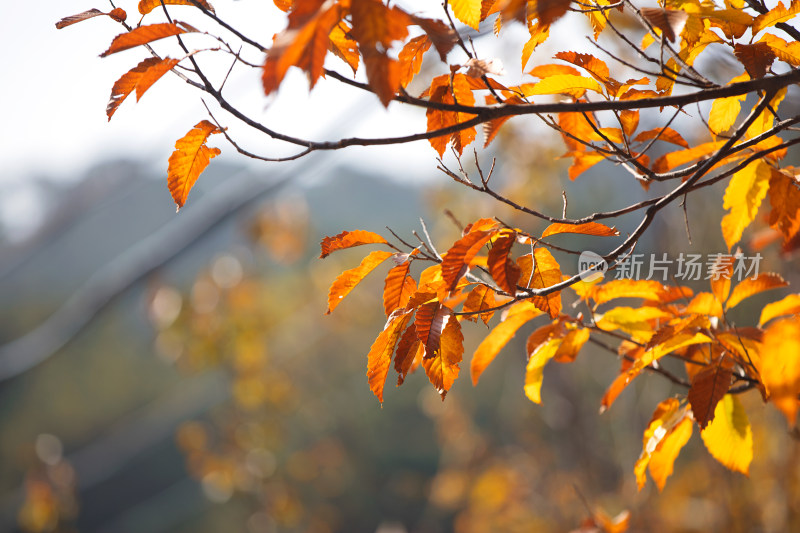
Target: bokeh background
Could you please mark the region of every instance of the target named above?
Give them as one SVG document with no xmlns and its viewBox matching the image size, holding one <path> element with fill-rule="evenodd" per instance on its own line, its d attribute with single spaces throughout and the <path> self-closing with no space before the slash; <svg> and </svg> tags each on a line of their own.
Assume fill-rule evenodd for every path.
<svg viewBox="0 0 800 533">
<path fill-rule="evenodd" d="M 365 376 L 367 351 L 384 322 L 379 273 L 367 279 L 331 316 L 325 316 L 327 288 L 339 272 L 357 265 L 363 254 L 356 248 L 319 261 L 319 240 L 349 228 L 387 233 L 386 226 L 410 240 L 424 218 L 436 242 L 448 245 L 460 235 L 457 225 L 487 215 L 535 232 L 542 226 L 457 185 L 436 170 L 435 152 L 425 144 L 319 155 L 288 164 L 255 164 L 224 149 L 193 189 L 188 206 L 177 215 L 165 184 L 166 161 L 175 140 L 206 115 L 201 103 L 178 81 L 166 78 L 136 105 L 127 101 L 109 124 L 104 113 L 110 86 L 141 57 L 96 57 L 119 29 L 100 17 L 57 33 L 55 20 L 98 5 L 72 1 L 44 6 L 15 2 L 0 22 L 5 80 L 0 86 L 6 124 L 2 138 L 0 193 L 0 531 L 124 532 L 403 532 L 570 531 L 595 514 L 629 512 L 633 531 L 788 531 L 800 529 L 800 449 L 782 419 L 753 393 L 743 398 L 755 432 L 755 457 L 749 478 L 729 472 L 706 453 L 696 430 L 662 493 L 651 484 L 637 492 L 632 467 L 641 450 L 641 435 L 659 399 L 682 391 L 656 376 L 642 376 L 604 415 L 598 413 L 601 396 L 618 371 L 619 360 L 588 345 L 574 364 L 547 366 L 541 407 L 524 398 L 525 335 L 543 323 L 541 318 L 522 329 L 473 389 L 467 376 L 468 356 L 488 330 L 481 322 L 467 327 L 462 375 L 444 402 L 419 372 L 395 390 L 390 376 L 382 408 L 370 393 Z M 589 213 L 601 205 L 620 206 L 650 196 L 612 165 L 601 165 L 570 183 L 561 140 L 531 121 L 512 121 L 482 159 L 485 166 L 496 156 L 495 184 L 510 196 L 558 214 L 564 189 L 570 214 Z M 393 110 L 390 116 L 369 98 L 350 96 L 327 82 L 309 96 L 302 76 L 293 77 L 278 101 L 263 103 L 253 72 L 235 73 L 230 90 L 267 118 L 322 138 L 420 129 L 425 118 Z M 676 205 L 654 224 L 638 252 L 713 253 L 726 251 L 719 229 L 723 189 L 718 185 L 688 199 L 690 243 L 682 210 Z M 217 12 L 269 37 L 283 26 L 278 11 L 268 2 L 218 0 Z M 761 249 L 763 270 L 779 272 L 798 287 L 797 257 L 771 246 Z M 730 318 L 739 325 L 755 325 L 757 308 L 781 294 L 756 296 Z M 737 74 L 734 62 L 712 55 L 709 64 L 721 82 Z M 603 251 L 596 242 L 575 238 L 566 244 Z M 637 224 L 634 216 L 616 223 L 623 234 Z M 574 258 L 559 257 L 565 270 L 574 269 Z M 656 111 L 642 119 L 655 125 L 660 118 Z M 795 92 L 782 107 L 798 106 Z M 133 14 L 136 2 L 117 3 Z M 512 58 L 506 70 L 520 70 Z"/>
</svg>

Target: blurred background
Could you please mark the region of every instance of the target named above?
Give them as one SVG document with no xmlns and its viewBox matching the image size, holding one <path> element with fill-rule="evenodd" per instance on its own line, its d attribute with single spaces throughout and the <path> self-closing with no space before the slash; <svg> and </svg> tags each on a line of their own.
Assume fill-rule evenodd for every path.
<svg viewBox="0 0 800 533">
<path fill-rule="evenodd" d="M 575 364 L 547 366 L 541 407 L 524 397 L 525 336 L 544 323 L 542 317 L 523 328 L 473 389 L 467 371 L 470 355 L 488 329 L 481 322 L 467 326 L 462 375 L 443 403 L 424 375 L 416 372 L 397 390 L 390 375 L 382 408 L 366 386 L 366 353 L 384 323 L 381 273 L 368 277 L 331 316 L 325 316 L 327 288 L 340 272 L 358 265 L 364 250 L 348 250 L 319 261 L 319 240 L 344 230 L 365 229 L 388 235 L 387 226 L 408 240 L 424 218 L 436 242 L 446 246 L 460 236 L 459 223 L 491 216 L 533 232 L 544 227 L 460 187 L 435 170 L 435 153 L 426 145 L 316 155 L 290 164 L 251 164 L 226 148 L 203 175 L 178 216 L 165 185 L 166 161 L 175 140 L 206 115 L 199 100 L 175 107 L 174 94 L 186 94 L 182 85 L 158 87 L 135 108 L 129 101 L 108 125 L 104 112 L 110 86 L 137 59 L 96 58 L 117 29 L 96 19 L 57 34 L 52 24 L 61 17 L 99 6 L 64 1 L 54 8 L 16 3 L 0 22 L 4 62 L 14 76 L 0 86 L 7 112 L 0 188 L 0 531 L 49 532 L 402 532 L 571 531 L 592 517 L 630 512 L 631 531 L 788 531 L 800 529 L 800 448 L 775 410 L 764 408 L 756 392 L 742 397 L 753 425 L 756 453 L 749 478 L 728 471 L 707 454 L 697 433 L 676 461 L 676 471 L 660 494 L 652 483 L 637 492 L 632 467 L 642 448 L 641 436 L 659 399 L 682 391 L 657 376 L 643 375 L 601 416 L 598 411 L 602 394 L 619 370 L 618 359 L 587 344 Z M 658 193 L 630 186 L 630 177 L 603 163 L 570 183 L 562 141 L 524 120 L 511 121 L 481 160 L 486 167 L 497 156 L 494 181 L 506 194 L 546 211 L 560 214 L 565 190 L 571 216 L 624 205 Z M 654 224 L 636 252 L 725 253 L 719 227 L 724 184 L 689 198 L 690 243 L 682 209 L 674 205 Z M 305 117 L 298 124 L 327 139 L 338 131 L 381 132 L 367 117 L 384 111 L 370 100 L 355 100 L 349 108 Z M 761 249 L 761 270 L 779 272 L 798 289 L 797 257 L 773 244 Z M 755 297 L 729 318 L 739 325 L 755 325 L 759 307 L 784 295 L 775 292 Z M 276 9 L 252 1 L 218 2 L 220 15 L 245 6 L 280 30 Z M 416 130 L 420 116 L 394 114 L 393 128 Z M 716 71 L 722 82 L 738 73 L 731 62 L 717 57 Z M 596 242 L 569 236 L 564 243 L 605 253 Z M 634 215 L 616 223 L 623 235 L 639 222 Z M 231 80 L 235 91 L 253 81 L 250 73 Z M 565 271 L 574 271 L 574 257 L 557 256 Z M 24 38 L 31 55 L 10 52 Z M 797 95 L 791 93 L 782 110 L 797 109 Z M 643 129 L 661 119 L 655 111 L 643 119 Z M 766 226 L 761 220 L 746 236 L 745 244 Z M 312 105 L 331 106 L 315 93 Z M 31 69 L 31 57 L 48 61 Z M 273 103 L 263 113 L 281 114 Z"/>
</svg>

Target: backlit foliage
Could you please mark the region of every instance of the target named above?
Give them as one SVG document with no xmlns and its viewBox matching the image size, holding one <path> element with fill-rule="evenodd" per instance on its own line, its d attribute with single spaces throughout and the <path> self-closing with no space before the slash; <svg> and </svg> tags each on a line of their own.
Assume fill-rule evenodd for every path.
<svg viewBox="0 0 800 533">
<path fill-rule="evenodd" d="M 800 184 L 797 170 L 784 161 L 799 139 L 789 91 L 800 79 L 800 32 L 790 24 L 800 11 L 800 1 L 769 8 L 762 2 L 673 0 L 653 8 L 636 1 L 453 0 L 424 12 L 383 0 L 276 0 L 275 6 L 286 13 L 286 29 L 274 35 L 245 35 L 206 2 L 139 2 L 141 20 L 129 22 L 118 7 L 107 14 L 125 28 L 101 56 L 137 48 L 141 61 L 115 83 L 108 106 L 109 119 L 134 89 L 138 98 L 169 69 L 220 108 L 179 140 L 169 162 L 169 188 L 178 207 L 183 206 L 196 179 L 220 149 L 205 146 L 210 134 L 219 133 L 241 154 L 266 161 L 296 159 L 316 151 L 427 140 L 437 156 L 440 170 L 459 184 L 527 216 L 526 224 L 510 225 L 496 218 L 478 218 L 465 226 L 456 240 L 437 244 L 426 234 L 409 239 L 353 229 L 322 240 L 321 256 L 361 245 L 370 249 L 359 265 L 340 273 L 329 288 L 327 312 L 333 312 L 367 275 L 380 271 L 385 277 L 384 292 L 375 296 L 377 313 L 382 304 L 387 320 L 367 354 L 367 385 L 380 402 L 392 366 L 401 385 L 411 372 L 424 373 L 443 399 L 466 368 L 475 385 L 514 335 L 533 320 L 539 321 L 527 341 L 527 368 L 519 390 L 534 402 L 543 402 L 542 385 L 549 362 L 572 363 L 588 343 L 619 355 L 620 371 L 599 403 L 605 411 L 641 373 L 658 374 L 686 392 L 659 402 L 643 436 L 642 452 L 633 469 L 640 489 L 648 473 L 661 490 L 672 473 L 674 461 L 696 429 L 710 454 L 729 469 L 747 474 L 753 455 L 753 430 L 739 396 L 753 393 L 782 412 L 790 426 L 796 425 L 800 388 L 800 320 L 797 293 L 764 307 L 759 320 L 736 326 L 727 314 L 751 296 L 788 286 L 780 275 L 761 272 L 732 281 L 743 260 L 743 237 L 764 210 L 769 235 L 760 242 L 782 241 L 784 252 L 791 253 L 800 241 Z M 280 90 L 288 72 L 298 69 L 307 75 L 309 87 L 320 92 L 335 83 L 357 92 L 371 92 L 384 106 L 417 109 L 418 133 L 383 137 L 314 141 L 285 134 L 241 110 L 223 91 L 226 78 L 210 79 L 199 59 L 206 54 L 228 54 L 234 67 L 257 69 L 265 96 Z M 719 230 L 730 254 L 716 254 L 703 291 L 649 279 L 583 280 L 587 274 L 559 257 L 581 252 L 563 245 L 562 234 L 580 234 L 614 247 L 602 257 L 612 273 L 622 267 L 661 211 L 720 181 L 725 184 Z M 553 214 L 530 197 L 510 197 L 494 187 L 494 162 L 476 148 L 473 165 L 462 157 L 483 128 L 485 149 L 514 120 L 538 121 L 562 139 L 572 181 L 600 162 L 613 163 L 621 187 L 643 187 L 649 199 L 623 207 L 602 206 L 576 217 L 568 216 L 566 194 L 562 212 Z M 268 137 L 298 147 L 294 155 L 280 159 L 246 150 L 227 133 L 225 121 L 244 123 Z M 545 43 L 563 47 L 552 28 L 572 32 L 586 26 L 595 54 L 563 49 L 546 59 L 534 52 Z M 519 56 L 522 67 L 504 69 L 480 47 L 493 38 Z M 721 81 L 708 63 L 712 51 L 735 65 L 736 77 Z M 464 346 L 464 331 L 479 319 L 492 328 L 474 348 Z M 195 27 L 171 18 L 182 10 L 200 10 L 204 27 Z M 150 43 L 173 41 L 174 58 L 159 55 Z M 94 10 L 61 20 L 61 27 L 106 13 Z M 509 38 L 511 25 L 528 31 L 524 44 Z M 637 224 L 623 235 L 615 228 L 632 216 Z M 191 49 L 186 33 L 206 40 Z M 450 149 L 453 163 L 441 160 Z"/>
</svg>

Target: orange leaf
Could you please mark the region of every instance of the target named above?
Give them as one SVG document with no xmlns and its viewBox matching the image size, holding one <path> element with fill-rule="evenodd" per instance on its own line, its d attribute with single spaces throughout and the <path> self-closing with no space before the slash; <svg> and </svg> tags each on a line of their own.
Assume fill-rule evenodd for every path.
<svg viewBox="0 0 800 533">
<path fill-rule="evenodd" d="M 331 40 L 330 36 L 342 16 L 341 7 L 337 4 L 332 4 L 327 9 L 315 11 L 309 16 L 297 14 L 297 22 L 292 22 L 290 17 L 290 26 L 275 37 L 272 48 L 268 51 L 262 74 L 262 82 L 264 90 L 267 95 L 278 89 L 289 67 L 295 66 L 304 70 L 308 75 L 309 83 L 312 88 L 324 71 L 324 63 Z"/>
<path fill-rule="evenodd" d="M 373 251 L 364 258 L 358 267 L 343 272 L 335 279 L 330 288 L 328 296 L 328 309 L 325 314 L 330 314 L 361 280 L 384 261 L 393 255 L 391 252 L 381 251 Z"/>
<path fill-rule="evenodd" d="M 773 319 L 782 316 L 800 314 L 800 294 L 790 294 L 781 300 L 765 305 L 762 311 L 759 322 L 759 327 Z"/>
<path fill-rule="evenodd" d="M 787 9 L 782 2 L 778 2 L 777 6 L 766 13 L 759 15 L 754 21 L 752 27 L 752 33 L 754 37 L 761 30 L 774 25 L 780 22 L 785 22 L 794 18 L 796 14 L 800 12 L 800 1 L 793 0 Z"/>
<path fill-rule="evenodd" d="M 688 394 L 688 400 L 691 406 L 694 417 L 701 429 L 705 429 L 708 424 L 714 419 L 714 414 L 717 404 L 729 390 L 733 373 L 733 366 L 726 359 L 721 359 L 716 363 L 705 368 L 693 377 Z"/>
<path fill-rule="evenodd" d="M 534 318 L 542 314 L 538 309 L 532 308 L 528 305 L 520 306 L 524 310 L 509 316 L 502 322 L 495 327 L 483 340 L 478 347 L 473 355 L 471 363 L 471 374 L 473 385 L 477 384 L 480 377 L 483 372 L 494 359 L 502 348 L 510 341 L 520 327 Z M 528 302 L 520 302 L 524 305 Z"/>
<path fill-rule="evenodd" d="M 548 64 L 544 65 L 540 65 L 536 66 L 527 73 L 530 75 L 542 79 L 554 75 L 558 75 L 569 74 L 579 76 L 580 72 L 574 68 L 566 65 L 554 64 Z M 572 115 L 576 115 L 582 117 L 581 113 L 571 113 Z"/>
<path fill-rule="evenodd" d="M 709 273 L 711 277 L 709 282 L 712 292 L 721 304 L 724 304 L 730 294 L 731 280 L 735 258 L 733 256 L 722 254 L 717 254 Z"/>
<path fill-rule="evenodd" d="M 403 329 L 411 317 L 411 312 L 405 312 L 389 318 L 386 325 L 373 344 L 368 355 L 367 374 L 370 389 L 382 404 L 383 402 L 383 391 L 391 362 L 391 357 Z"/>
<path fill-rule="evenodd" d="M 128 32 L 121 34 L 114 38 L 109 48 L 99 56 L 105 57 L 111 54 L 149 43 L 156 40 L 189 32 L 198 31 L 187 24 L 180 23 L 161 23 L 143 26 L 138 27 Z"/>
<path fill-rule="evenodd" d="M 621 122 L 624 134 L 629 137 L 633 135 L 637 128 L 639 123 L 639 110 L 624 110 L 620 112 L 620 122 Z"/>
<path fill-rule="evenodd" d="M 434 78 L 428 91 L 430 95 L 430 101 L 434 102 L 472 106 L 475 102 L 469 80 L 464 74 L 458 73 L 452 76 L 452 86 L 450 82 L 451 76 L 444 75 Z M 432 109 L 428 109 L 426 113 L 427 121 L 427 131 L 431 131 L 456 125 L 472 119 L 474 115 L 457 112 L 451 112 Z M 476 129 L 472 127 L 455 133 L 430 139 L 431 146 L 442 156 L 448 143 L 452 143 L 459 154 L 463 152 L 463 148 L 473 141 L 476 136 Z"/>
<path fill-rule="evenodd" d="M 401 77 L 400 63 L 393 59 L 386 54 L 373 49 L 363 49 L 362 53 L 368 81 L 370 86 L 385 107 L 390 103 L 400 89 Z"/>
<path fill-rule="evenodd" d="M 692 421 L 687 415 L 687 408 L 681 408 L 678 400 L 674 398 L 669 398 L 658 405 L 648 426 L 643 435 L 643 450 L 633 469 L 637 479 L 638 490 L 642 489 L 646 482 L 645 471 L 649 468 L 651 477 L 661 491 L 664 487 L 667 477 L 672 473 L 674 461 L 681 449 L 690 438 L 692 431 Z"/>
<path fill-rule="evenodd" d="M 416 330 L 418 339 L 421 341 L 425 348 L 425 353 L 424 358 L 427 359 L 435 356 L 439 349 L 440 345 L 440 338 L 447 322 L 452 313 L 451 309 L 442 305 L 438 302 L 432 302 L 423 305 L 417 310 L 416 317 Z"/>
<path fill-rule="evenodd" d="M 458 42 L 459 36 L 457 32 L 447 24 L 439 20 L 420 17 L 412 15 L 411 17 L 412 21 L 423 29 L 439 54 L 441 61 L 445 62 L 448 54 Z"/>
<path fill-rule="evenodd" d="M 424 356 L 424 346 L 419 340 L 416 331 L 416 326 L 413 324 L 406 329 L 397 345 L 397 349 L 394 366 L 398 376 L 397 386 L 401 386 L 407 375 L 412 372 L 421 361 Z"/>
<path fill-rule="evenodd" d="M 516 240 L 516 235 L 513 231 L 504 234 L 495 240 L 489 253 L 487 262 L 491 276 L 497 282 L 498 286 L 511 296 L 515 295 L 518 281 L 520 274 L 520 270 L 516 263 L 508 256 Z"/>
<path fill-rule="evenodd" d="M 352 36 L 359 44 L 363 52 L 365 48 L 375 48 L 377 44 L 384 50 L 390 49 L 394 41 L 404 40 L 408 33 L 408 27 L 412 22 L 410 16 L 404 11 L 396 7 L 389 8 L 380 0 L 352 0 L 350 9 L 353 27 L 351 31 Z"/>
<path fill-rule="evenodd" d="M 606 86 L 611 94 L 615 95 L 621 84 L 617 81 L 610 77 L 610 72 L 607 65 L 601 60 L 589 54 L 583 54 L 570 51 L 568 52 L 559 52 L 554 57 L 573 64 L 582 68 L 588 72 L 594 79 Z"/>
<path fill-rule="evenodd" d="M 562 137 L 565 144 L 570 151 L 577 152 L 582 152 L 588 149 L 586 145 L 575 139 L 586 140 L 594 134 L 593 122 L 590 122 L 591 115 L 581 113 L 572 112 L 568 113 L 559 113 L 558 117 L 559 123 L 559 127 L 567 133 L 571 134 L 573 138 L 562 133 Z"/>
<path fill-rule="evenodd" d="M 690 15 L 684 11 L 658 8 L 641 8 L 640 12 L 645 19 L 653 26 L 661 30 L 663 35 L 668 41 L 673 42 L 683 29 Z"/>
<path fill-rule="evenodd" d="M 770 325 L 764 333 L 758 368 L 763 383 L 769 396 L 769 400 L 783 413 L 790 425 L 795 425 L 799 406 L 798 397 L 800 393 L 800 318 L 794 317 L 779 320 Z"/>
<path fill-rule="evenodd" d="M 755 279 L 749 278 L 742 280 L 733 290 L 727 303 L 727 308 L 733 308 L 743 300 L 752 296 L 768 290 L 788 286 L 788 284 L 780 275 L 772 273 L 761 273 Z"/>
<path fill-rule="evenodd" d="M 619 232 L 616 228 L 606 226 L 602 224 L 594 222 L 580 224 L 568 224 L 554 223 L 549 225 L 544 231 L 541 237 L 543 239 L 549 236 L 557 234 L 568 233 L 596 236 L 618 236 Z"/>
<path fill-rule="evenodd" d="M 472 231 L 460 239 L 455 242 L 445 255 L 441 265 L 443 278 L 446 283 L 449 290 L 454 290 L 461 277 L 467 272 L 469 264 L 482 248 L 491 238 L 496 231 Z"/>
<path fill-rule="evenodd" d="M 723 145 L 725 141 L 717 141 L 700 144 L 694 147 L 665 154 L 655 161 L 652 167 L 654 171 L 659 173 L 669 171 L 675 168 L 694 161 L 713 153 Z M 642 136 L 641 133 L 637 140 Z"/>
<path fill-rule="evenodd" d="M 397 308 L 405 307 L 411 297 L 416 291 L 417 285 L 413 278 L 409 275 L 411 261 L 405 261 L 405 262 L 390 269 L 385 279 L 385 283 L 383 295 L 384 306 L 387 317 Z"/>
<path fill-rule="evenodd" d="M 358 68 L 360 59 L 357 47 L 357 42 L 352 39 L 348 36 L 350 28 L 343 20 L 335 26 L 329 35 L 329 50 L 349 65 L 355 74 Z"/>
<path fill-rule="evenodd" d="M 769 216 L 769 225 L 779 231 L 787 244 L 800 230 L 800 184 L 796 177 L 788 175 L 780 171 L 773 170 L 769 182 L 769 193 L 771 209 Z"/>
<path fill-rule="evenodd" d="M 573 162 L 568 171 L 569 178 L 574 181 L 578 176 L 596 164 L 606 159 L 606 155 L 596 152 L 590 152 L 576 151 L 571 154 L 573 157 Z"/>
<path fill-rule="evenodd" d="M 755 219 L 759 207 L 767 193 L 771 172 L 769 165 L 762 159 L 757 159 L 733 175 L 726 189 L 723 201 L 723 208 L 731 211 L 722 218 L 721 226 L 724 239 L 729 249 L 739 241 L 745 228 Z"/>
<path fill-rule="evenodd" d="M 470 292 L 463 305 L 462 312 L 471 313 L 485 310 L 496 306 L 495 293 L 493 290 L 485 285 L 478 285 Z M 488 325 L 489 320 L 493 317 L 494 311 L 490 311 L 477 315 L 466 316 L 467 320 L 476 321 L 479 315 L 484 323 Z"/>
<path fill-rule="evenodd" d="M 195 6 L 195 3 L 201 5 L 206 10 L 212 13 L 215 13 L 214 7 L 205 0 L 195 0 L 195 2 L 188 0 L 163 0 L 163 3 L 169 5 L 180 5 Z M 150 13 L 154 8 L 160 8 L 162 4 L 162 0 L 141 0 L 138 5 L 139 12 L 143 15 Z"/>
<path fill-rule="evenodd" d="M 400 84 L 405 88 L 419 71 L 422 64 L 423 55 L 431 46 L 431 42 L 427 35 L 421 35 L 412 39 L 403 47 L 398 56 L 400 64 Z"/>
<path fill-rule="evenodd" d="M 439 393 L 443 400 L 460 372 L 459 364 L 462 360 L 463 354 L 463 336 L 460 323 L 454 315 L 448 315 L 440 339 L 440 346 L 436 353 L 423 359 L 422 364 L 430 381 Z"/>
<path fill-rule="evenodd" d="M 549 251 L 543 248 L 536 248 L 534 251 L 534 269 L 530 287 L 536 289 L 543 289 L 561 282 L 562 278 L 560 267 L 555 259 Z M 544 296 L 534 296 L 531 300 L 537 308 L 549 314 L 551 318 L 555 318 L 560 312 L 562 307 L 560 290 Z"/>
<path fill-rule="evenodd" d="M 211 158 L 220 154 L 219 148 L 208 148 L 205 144 L 209 135 L 220 132 L 217 126 L 204 119 L 175 144 L 175 150 L 169 158 L 168 173 L 168 186 L 173 199 L 179 210 L 185 203 L 188 195 L 199 176 L 208 165 Z"/>
<path fill-rule="evenodd" d="M 657 128 L 640 133 L 634 140 L 636 142 L 642 142 L 651 140 L 657 137 L 659 140 L 671 143 L 685 148 L 689 148 L 688 144 L 678 132 L 670 128 Z"/>
<path fill-rule="evenodd" d="M 161 59 L 152 57 L 144 60 L 116 81 L 112 89 L 110 100 L 107 106 L 107 111 L 108 120 L 110 120 L 116 110 L 129 94 L 135 89 L 137 102 L 146 91 L 167 72 L 171 70 L 180 60 L 167 58 Z"/>
<path fill-rule="evenodd" d="M 686 309 L 685 312 L 703 315 L 714 316 L 722 318 L 723 312 L 722 303 L 713 294 L 706 292 L 701 292 L 693 297 Z"/>
<path fill-rule="evenodd" d="M 345 231 L 333 237 L 326 236 L 321 242 L 321 253 L 319 257 L 321 259 L 326 257 L 335 251 L 349 248 L 366 244 L 386 244 L 387 242 L 383 237 L 373 232 L 362 230 L 355 230 L 353 231 Z"/>
</svg>

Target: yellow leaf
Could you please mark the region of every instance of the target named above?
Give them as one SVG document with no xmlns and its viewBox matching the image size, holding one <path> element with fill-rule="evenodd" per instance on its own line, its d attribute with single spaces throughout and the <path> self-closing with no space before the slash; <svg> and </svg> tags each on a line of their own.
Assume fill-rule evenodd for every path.
<svg viewBox="0 0 800 533">
<path fill-rule="evenodd" d="M 650 459 L 649 466 L 650 475 L 660 491 L 664 488 L 667 478 L 672 474 L 674 462 L 679 454 L 681 450 L 691 437 L 693 430 L 692 419 L 685 417 L 662 439 L 657 448 L 652 454 Z"/>
<path fill-rule="evenodd" d="M 481 0 L 449 0 L 449 3 L 455 17 L 460 21 L 476 30 L 478 30 L 481 17 Z"/>
<path fill-rule="evenodd" d="M 527 397 L 535 403 L 541 404 L 541 389 L 543 378 L 543 371 L 544 367 L 549 360 L 555 356 L 563 340 L 560 336 L 556 338 L 552 338 L 541 344 L 530 354 L 526 368 L 525 383 L 524 389 Z"/>
<path fill-rule="evenodd" d="M 769 33 L 765 33 L 758 42 L 764 42 L 770 47 L 777 58 L 793 66 L 800 66 L 800 42 L 794 41 L 788 44 L 785 40 Z"/>
<path fill-rule="evenodd" d="M 737 397 L 727 393 L 717 404 L 712 422 L 700 433 L 706 447 L 712 456 L 729 469 L 740 472 L 747 475 L 753 456 L 753 436 L 749 421 L 742 405 Z"/>
<path fill-rule="evenodd" d="M 795 425 L 799 405 L 798 394 L 800 394 L 800 318 L 794 317 L 779 320 L 768 327 L 764 333 L 760 357 L 760 361 L 758 365 L 761 379 L 769 396 L 769 400 L 783 413 L 790 425 Z"/>
<path fill-rule="evenodd" d="M 551 76 L 535 84 L 527 84 L 523 92 L 525 96 L 543 95 L 552 94 L 566 94 L 577 98 L 582 97 L 586 90 L 590 90 L 602 94 L 603 90 L 599 83 L 593 79 L 584 77 L 566 74 Z"/>
<path fill-rule="evenodd" d="M 673 316 L 666 311 L 660 309 L 656 307 L 644 307 L 636 308 L 622 306 L 612 308 L 606 313 L 596 315 L 596 326 L 606 331 L 612 331 L 618 329 L 630 334 L 638 341 L 647 341 L 657 327 L 657 322 L 659 318 L 665 322 Z"/>
<path fill-rule="evenodd" d="M 735 97 L 722 98 L 716 99 L 713 103 L 709 115 L 708 121 L 709 127 L 713 133 L 718 135 L 730 129 L 734 124 L 741 110 L 741 102 L 745 100 L 745 96 L 733 96 Z"/>
<path fill-rule="evenodd" d="M 701 292 L 693 297 L 686 309 L 686 313 L 714 316 L 722 318 L 723 314 L 723 310 L 722 305 L 718 298 L 711 293 L 705 292 Z"/>
<path fill-rule="evenodd" d="M 534 318 L 542 314 L 540 310 L 528 307 L 523 311 L 508 315 L 504 321 L 499 324 L 485 337 L 476 350 L 472 358 L 471 365 L 471 374 L 473 385 L 476 385 L 481 375 L 488 365 L 492 362 L 499 352 L 511 339 L 515 334 L 519 328 Z"/>
<path fill-rule="evenodd" d="M 752 296 L 768 290 L 787 286 L 788 284 L 780 275 L 772 273 L 761 273 L 755 279 L 748 278 L 740 282 L 733 290 L 726 306 L 730 309 L 734 307 L 743 300 Z"/>
<path fill-rule="evenodd" d="M 328 296 L 328 309 L 325 314 L 330 314 L 361 280 L 384 261 L 393 255 L 391 252 L 377 250 L 372 252 L 366 256 L 358 267 L 343 272 L 335 279 L 330 288 Z"/>
<path fill-rule="evenodd" d="M 639 372 L 647 366 L 664 356 L 686 346 L 705 343 L 710 343 L 711 339 L 703 333 L 681 333 L 655 346 L 643 354 L 642 357 L 636 360 L 629 370 L 629 374 L 634 374 Z"/>
<path fill-rule="evenodd" d="M 787 9 L 782 2 L 778 2 L 778 5 L 767 13 L 760 15 L 754 20 L 752 28 L 753 37 L 763 29 L 774 25 L 780 22 L 784 22 L 793 18 L 800 10 L 800 0 L 794 0 Z"/>
<path fill-rule="evenodd" d="M 755 219 L 758 209 L 768 190 L 771 173 L 770 167 L 763 160 L 759 159 L 749 164 L 732 177 L 725 192 L 723 203 L 723 208 L 731 211 L 723 217 L 721 225 L 723 235 L 729 250 L 739 241 L 745 228 Z"/>
<path fill-rule="evenodd" d="M 781 300 L 765 305 L 761 313 L 759 324 L 761 326 L 773 319 L 782 316 L 796 314 L 800 314 L 800 294 L 790 294 Z"/>
<path fill-rule="evenodd" d="M 592 295 L 596 305 L 595 307 L 617 298 L 642 298 L 648 300 L 659 300 L 661 296 L 665 293 L 665 289 L 663 285 L 657 281 L 653 280 L 639 280 L 621 279 L 619 280 L 613 280 L 596 287 Z"/>
<path fill-rule="evenodd" d="M 184 205 L 189 193 L 199 176 L 209 163 L 210 159 L 220 154 L 220 150 L 216 148 L 208 148 L 205 144 L 209 135 L 220 132 L 218 127 L 205 119 L 199 123 L 182 138 L 175 142 L 175 150 L 169 158 L 168 171 L 168 186 L 172 197 L 179 209 Z"/>
</svg>

